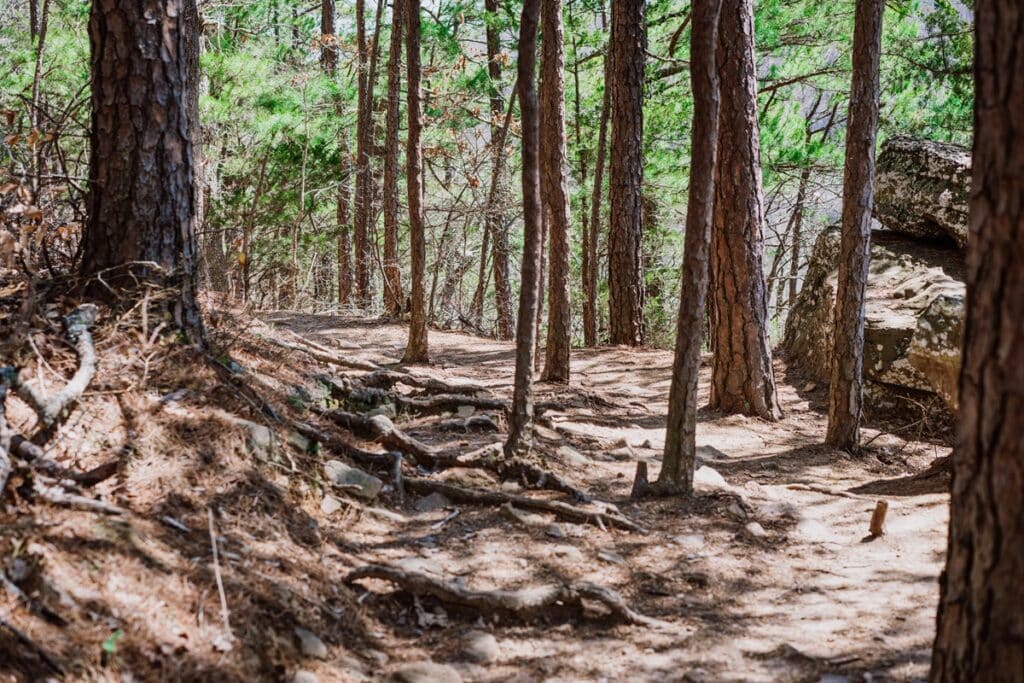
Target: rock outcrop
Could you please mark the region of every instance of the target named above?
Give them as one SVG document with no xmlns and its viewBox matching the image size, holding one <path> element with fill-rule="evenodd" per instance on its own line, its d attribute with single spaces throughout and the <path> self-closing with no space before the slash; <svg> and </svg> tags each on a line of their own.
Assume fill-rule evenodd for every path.
<svg viewBox="0 0 1024 683">
<path fill-rule="evenodd" d="M 883 228 L 873 232 L 866 305 L 864 374 L 867 410 L 886 411 L 915 404 L 951 412 L 956 411 L 964 303 L 964 249 L 967 239 L 967 202 L 970 180 L 970 159 L 968 150 L 957 146 L 898 137 L 886 142 L 879 157 L 875 214 Z M 817 382 L 829 382 L 833 323 L 841 231 L 835 225 L 822 232 L 813 248 L 801 293 L 787 320 L 783 349 L 787 357 Z"/>
<path fill-rule="evenodd" d="M 921 140 L 905 136 L 896 136 L 885 141 L 877 161 L 874 215 L 886 229 L 933 241 L 953 240 L 961 249 L 966 246 L 968 230 L 968 200 L 971 176 L 971 159 L 969 150 L 958 145 Z"/>
</svg>

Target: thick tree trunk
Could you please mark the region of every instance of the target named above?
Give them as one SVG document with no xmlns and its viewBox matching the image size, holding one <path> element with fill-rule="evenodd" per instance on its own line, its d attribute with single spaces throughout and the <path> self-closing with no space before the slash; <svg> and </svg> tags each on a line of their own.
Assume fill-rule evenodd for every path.
<svg viewBox="0 0 1024 683">
<path fill-rule="evenodd" d="M 714 188 L 720 97 L 717 70 L 715 60 L 721 0 L 694 0 L 691 12 L 691 78 L 694 101 L 689 197 L 686 224 L 683 268 L 674 362 L 669 398 L 669 407 L 663 464 L 657 481 L 665 490 L 689 494 L 692 488 L 696 449 L 696 415 L 699 371 L 708 285 L 708 267 L 715 192 Z"/>
<path fill-rule="evenodd" d="M 335 0 L 321 0 L 321 67 L 327 75 L 334 75 L 337 69 L 339 54 L 337 37 L 335 33 L 336 15 L 336 7 Z"/>
<path fill-rule="evenodd" d="M 539 115 L 535 81 L 537 33 L 541 0 L 524 0 L 520 26 L 518 66 L 518 80 L 522 125 L 522 180 L 524 223 L 524 246 L 516 341 L 516 362 L 512 408 L 509 423 L 509 434 L 504 448 L 507 455 L 527 453 L 531 448 L 533 437 L 533 377 L 540 275 L 542 206 L 540 190 L 539 149 Z"/>
<path fill-rule="evenodd" d="M 608 241 L 609 261 L 609 323 L 611 343 L 635 346 L 644 342 L 643 314 L 645 290 L 642 254 L 643 228 L 643 92 L 646 49 L 645 0 L 617 0 L 612 5 L 610 53 L 611 120 L 612 124 L 610 179 L 610 229 Z"/>
<path fill-rule="evenodd" d="M 931 677 L 934 683 L 970 681 L 1023 682 L 1024 676 L 1024 498 L 1021 494 L 1024 472 L 1024 393 L 1024 246 L 1024 138 L 1019 127 L 1024 104 L 1024 16 L 1018 0 L 976 0 L 975 5 L 975 113 L 967 284 L 968 294 L 964 352 L 960 384 L 960 437 L 954 453 L 949 549 L 943 577 Z"/>
<path fill-rule="evenodd" d="M 388 81 L 383 191 L 384 195 L 384 299 L 385 309 L 391 316 L 401 316 L 404 301 L 398 252 L 399 230 L 399 201 L 398 197 L 399 171 L 399 119 L 401 51 L 404 15 L 403 8 L 404 0 L 393 0 L 392 25 L 388 71 Z"/>
<path fill-rule="evenodd" d="M 427 306 L 425 285 L 426 269 L 426 245 L 423 206 L 423 165 L 421 140 L 422 118 L 421 90 L 420 17 L 420 0 L 405 0 L 407 27 L 407 107 L 408 111 L 407 176 L 411 265 L 411 318 L 408 342 L 403 361 L 409 363 L 428 362 Z"/>
<path fill-rule="evenodd" d="M 193 39 L 185 38 L 185 0 L 162 0 L 141 4 L 133 0 L 95 0 L 91 6 L 89 32 L 92 51 L 92 120 L 88 220 L 83 234 L 82 271 L 88 276 L 113 269 L 125 270 L 103 275 L 107 285 L 127 286 L 135 280 L 126 271 L 145 278 L 168 280 L 181 289 L 181 324 L 196 342 L 202 343 L 202 328 L 196 296 L 195 192 L 194 153 L 190 119 L 188 46 Z M 154 262 L 161 273 L 140 262 Z"/>
<path fill-rule="evenodd" d="M 546 0 L 542 5 L 542 77 L 539 97 L 541 142 L 540 146 L 542 195 L 548 219 L 549 251 L 548 321 L 544 378 L 548 382 L 568 383 L 570 373 L 571 323 L 570 292 L 570 210 L 566 176 L 567 160 L 564 96 L 564 35 L 562 17 L 562 0 Z"/>
<path fill-rule="evenodd" d="M 780 419 L 767 327 L 767 291 L 763 269 L 764 215 L 756 100 L 757 86 L 755 70 L 752 0 L 738 0 L 733 3 L 724 3 L 721 11 L 717 60 L 721 89 L 721 100 L 711 261 L 714 357 L 712 379 L 711 406 L 726 412 L 753 415 L 772 420 Z"/>
<path fill-rule="evenodd" d="M 584 344 L 589 347 L 596 346 L 598 342 L 599 325 L 598 304 L 598 285 L 600 268 L 599 261 L 599 245 L 602 221 L 602 200 L 604 196 L 604 182 L 607 148 L 607 131 L 609 122 L 611 105 L 610 98 L 611 91 L 606 78 L 600 120 L 589 223 L 589 234 L 584 246 L 586 251 L 585 260 L 589 262 L 584 283 L 585 298 L 584 307 Z M 608 62 L 606 58 L 605 73 L 608 73 Z"/>
<path fill-rule="evenodd" d="M 863 391 L 862 375 L 864 354 L 865 294 L 869 268 L 876 139 L 878 120 L 880 80 L 879 65 L 881 49 L 884 0 L 856 0 L 853 58 L 853 71 L 848 118 L 840 258 L 835 311 L 828 425 L 826 439 L 828 445 L 853 452 L 858 450 Z"/>
</svg>

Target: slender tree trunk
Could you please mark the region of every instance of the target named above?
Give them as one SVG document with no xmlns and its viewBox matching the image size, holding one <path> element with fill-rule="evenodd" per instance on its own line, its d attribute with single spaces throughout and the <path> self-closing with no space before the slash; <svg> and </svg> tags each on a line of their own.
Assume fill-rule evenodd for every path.
<svg viewBox="0 0 1024 683">
<path fill-rule="evenodd" d="M 862 409 L 865 311 L 865 292 L 869 267 L 875 160 L 875 150 L 879 108 L 880 73 L 879 64 L 881 49 L 884 0 L 857 0 L 853 52 L 853 70 L 847 130 L 841 246 L 835 311 L 828 425 L 826 444 L 853 452 L 859 450 L 859 432 Z"/>
<path fill-rule="evenodd" d="M 541 233 L 542 211 L 538 149 L 539 145 L 539 114 L 535 81 L 537 36 L 541 0 L 524 0 L 520 24 L 518 64 L 518 85 L 521 111 L 523 148 L 522 181 L 524 224 L 524 246 L 516 341 L 516 363 L 513 398 L 509 426 L 509 433 L 504 449 L 508 455 L 526 453 L 531 449 L 533 438 L 533 375 L 539 293 L 540 264 L 542 247 Z"/>
<path fill-rule="evenodd" d="M 763 270 L 764 214 L 756 99 L 757 87 L 755 71 L 752 0 L 723 3 L 720 18 L 717 64 L 721 87 L 721 102 L 716 173 L 715 203 L 711 258 L 713 361 L 711 407 L 730 413 L 741 413 L 775 421 L 781 417 L 776 391 L 767 327 L 767 289 Z"/>
<path fill-rule="evenodd" d="M 369 187 L 370 183 L 370 145 L 372 141 L 372 83 L 369 79 L 369 51 L 366 33 L 365 0 L 356 0 L 357 61 L 358 69 L 358 106 L 356 139 L 356 170 L 354 224 L 355 272 L 355 299 L 361 307 L 368 307 L 372 298 L 370 276 L 371 257 L 369 241 L 369 225 L 371 212 Z"/>
<path fill-rule="evenodd" d="M 354 278 L 352 259 L 352 234 L 353 230 L 350 206 L 351 198 L 351 180 L 352 172 L 350 155 L 346 135 L 342 133 L 339 155 L 340 161 L 336 216 L 338 227 L 337 253 L 338 271 L 338 301 L 340 305 L 351 304 L 353 300 Z M 340 98 L 338 108 L 339 118 L 342 114 Z"/>
<path fill-rule="evenodd" d="M 683 269 L 674 362 L 669 398 L 669 408 L 663 464 L 657 482 L 667 491 L 691 494 L 696 452 L 696 415 L 699 371 L 708 285 L 708 268 L 715 192 L 714 187 L 720 99 L 717 69 L 715 61 L 721 0 L 694 0 L 691 12 L 691 77 L 694 106 L 689 196 L 686 223 Z"/>
<path fill-rule="evenodd" d="M 39 131 L 42 125 L 41 96 L 41 86 L 43 75 L 43 62 L 45 51 L 49 19 L 49 0 L 42 0 L 42 8 L 36 8 L 34 1 L 32 5 L 33 12 L 32 23 L 36 52 L 31 94 L 30 117 L 30 126 L 32 130 Z M 46 144 L 40 140 L 36 144 L 31 157 L 30 188 L 33 204 L 40 204 L 40 194 L 42 187 L 42 178 L 44 165 L 43 150 Z"/>
<path fill-rule="evenodd" d="M 585 345 L 589 347 L 596 346 L 598 342 L 599 320 L 598 312 L 599 248 L 602 220 L 602 201 L 604 194 L 604 181 L 607 147 L 607 131 L 609 122 L 611 105 L 610 98 L 611 90 L 608 86 L 606 78 L 600 119 L 589 225 L 589 238 L 585 241 L 586 259 L 590 264 L 586 270 L 584 314 L 584 327 Z"/>
<path fill-rule="evenodd" d="M 395 317 L 401 316 L 404 301 L 398 252 L 399 230 L 399 201 L 398 197 L 399 171 L 399 130 L 402 33 L 404 18 L 403 5 L 405 0 L 392 0 L 393 5 L 390 50 L 388 69 L 388 81 L 383 193 L 384 193 L 384 299 L 386 312 Z"/>
<path fill-rule="evenodd" d="M 512 301 L 508 259 L 508 226 L 504 211 L 499 208 L 508 196 L 505 147 L 507 140 L 508 120 L 500 137 L 502 142 L 494 148 L 492 184 L 492 197 L 485 219 L 488 223 L 491 240 L 496 310 L 496 336 L 500 339 L 510 339 L 513 333 Z M 499 27 L 495 24 L 499 10 L 499 0 L 485 0 L 485 7 L 489 17 L 486 29 L 486 44 L 490 85 L 491 135 L 495 139 L 496 121 L 504 109 L 503 98 L 501 94 L 502 60 Z M 510 101 L 508 116 L 512 114 L 512 105 Z"/>
<path fill-rule="evenodd" d="M 86 277 L 114 269 L 103 276 L 107 285 L 129 287 L 137 277 L 171 283 L 180 288 L 179 322 L 196 343 L 203 344 L 202 325 L 196 295 L 196 273 L 194 157 L 191 125 L 199 125 L 189 117 L 189 65 L 183 0 L 160 0 L 141 5 L 135 0 L 94 0 L 90 10 L 89 31 L 92 54 L 92 119 L 88 218 L 83 235 L 82 270 Z M 140 262 L 155 262 L 158 271 Z"/>
<path fill-rule="evenodd" d="M 547 251 L 549 227 L 550 221 L 543 203 L 543 184 L 542 185 L 541 196 L 542 200 L 541 209 L 541 247 L 538 278 L 538 301 L 536 311 L 536 328 L 537 332 L 535 340 L 534 368 L 537 373 L 541 371 L 542 348 L 541 344 L 546 294 Z M 538 149 L 538 163 L 541 159 L 540 151 Z M 543 183 L 543 174 L 541 170 L 540 174 Z"/>
<path fill-rule="evenodd" d="M 335 0 L 321 0 L 321 66 L 326 75 L 332 76 L 336 73 L 339 57 L 338 42 L 336 34 L 336 5 Z"/>
<path fill-rule="evenodd" d="M 428 362 L 427 306 L 425 282 L 426 258 L 426 245 L 423 206 L 423 165 L 421 139 L 422 117 L 421 93 L 420 16 L 420 0 L 405 0 L 407 17 L 407 103 L 408 115 L 407 174 L 410 244 L 412 267 L 411 297 L 412 301 L 409 338 L 403 361 L 409 363 Z"/>
<path fill-rule="evenodd" d="M 972 190 L 971 195 L 964 353 L 960 381 L 959 443 L 954 452 L 949 544 L 946 569 L 942 576 L 937 634 L 932 661 L 931 680 L 935 683 L 958 683 L 963 681 L 1024 682 L 1024 497 L 1021 493 L 1024 482 L 1024 349 L 1024 166 L 1024 144 L 1020 124 L 1024 100 L 1024 13 L 1018 0 L 976 0 L 975 5 L 975 99 Z"/>
<path fill-rule="evenodd" d="M 611 343 L 636 346 L 644 342 L 643 316 L 645 291 L 642 253 L 643 231 L 643 92 L 646 49 L 645 0 L 616 0 L 612 5 L 610 53 L 611 122 L 612 126 L 610 179 L 610 204 L 611 220 L 608 244 L 609 256 L 609 322 Z"/>
<path fill-rule="evenodd" d="M 546 0 L 542 5 L 542 54 L 541 65 L 542 77 L 539 97 L 541 142 L 540 153 L 542 194 L 548 218 L 549 254 L 548 321 L 544 378 L 548 382 L 568 383 L 570 373 L 571 323 L 570 292 L 571 247 L 570 242 L 570 210 L 566 176 L 567 160 L 564 95 L 564 34 L 562 18 L 562 0 Z"/>
<path fill-rule="evenodd" d="M 803 237 L 802 232 L 802 224 L 806 198 L 806 191 L 810 175 L 810 164 L 801 171 L 796 201 L 794 206 L 793 223 L 791 233 L 790 258 L 788 284 L 788 304 L 791 311 L 796 301 L 798 290 L 798 281 Z"/>
</svg>

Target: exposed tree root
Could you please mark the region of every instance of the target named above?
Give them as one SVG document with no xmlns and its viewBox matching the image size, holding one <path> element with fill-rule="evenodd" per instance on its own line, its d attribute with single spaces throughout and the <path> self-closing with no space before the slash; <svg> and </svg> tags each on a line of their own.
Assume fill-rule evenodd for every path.
<svg viewBox="0 0 1024 683">
<path fill-rule="evenodd" d="M 447 394 L 465 394 L 489 391 L 485 386 L 466 380 L 460 380 L 456 382 L 447 382 L 438 378 L 414 375 L 402 372 L 381 369 L 358 379 L 363 386 L 385 389 L 391 389 L 397 384 L 403 384 L 424 390 L 429 392 Z"/>
<path fill-rule="evenodd" d="M 389 581 L 410 594 L 429 596 L 442 602 L 473 609 L 485 614 L 499 613 L 527 620 L 563 613 L 578 615 L 584 613 L 584 600 L 591 600 L 604 606 L 616 617 L 629 624 L 657 627 L 666 623 L 646 616 L 631 609 L 617 591 L 588 582 L 547 584 L 516 590 L 474 591 L 455 583 L 421 573 L 409 571 L 386 565 L 369 565 L 356 568 L 345 577 L 346 584 L 369 578 Z"/>
<path fill-rule="evenodd" d="M 350 431 L 368 436 L 387 448 L 399 451 L 411 457 L 420 465 L 434 467 L 441 465 L 449 465 L 454 462 L 455 458 L 438 453 L 434 448 L 410 436 L 395 426 L 390 419 L 382 415 L 369 417 L 338 410 L 320 411 L 322 415 L 329 418 L 338 425 Z"/>
<path fill-rule="evenodd" d="M 567 521 L 610 526 L 638 533 L 647 533 L 644 528 L 618 513 L 598 510 L 589 510 L 562 502 L 541 499 L 495 491 L 470 489 L 460 487 L 426 478 L 407 478 L 405 480 L 405 489 L 419 493 L 440 493 L 452 501 L 485 506 L 499 507 L 509 503 L 517 508 L 547 512 Z"/>
<path fill-rule="evenodd" d="M 292 344 L 270 336 L 261 336 L 262 340 L 273 345 L 289 350 L 302 353 L 322 362 L 333 365 L 372 372 L 385 369 L 377 364 L 352 358 L 345 358 L 332 353 L 327 349 L 323 347 L 319 349 L 308 346 L 306 341 L 302 344 Z"/>
<path fill-rule="evenodd" d="M 591 502 L 592 498 L 557 475 L 521 457 L 508 457 L 504 455 L 502 443 L 494 443 L 479 449 L 465 458 L 457 461 L 458 466 L 484 469 L 494 472 L 503 480 L 516 480 L 531 488 L 552 490 L 568 494 L 580 502 Z"/>
</svg>

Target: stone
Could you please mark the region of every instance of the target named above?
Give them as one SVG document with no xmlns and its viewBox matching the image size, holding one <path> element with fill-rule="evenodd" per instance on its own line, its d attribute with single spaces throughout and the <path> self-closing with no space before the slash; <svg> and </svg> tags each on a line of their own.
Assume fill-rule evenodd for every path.
<svg viewBox="0 0 1024 683">
<path fill-rule="evenodd" d="M 556 523 L 550 523 L 545 530 L 547 536 L 558 539 L 563 539 L 567 537 L 567 533 L 562 526 Z"/>
<path fill-rule="evenodd" d="M 934 299 L 918 320 L 908 353 L 909 362 L 916 370 L 926 377 L 935 392 L 945 401 L 951 412 L 956 413 L 958 406 L 958 393 L 963 341 L 963 325 L 965 314 L 965 303 L 963 295 L 941 295 Z"/>
<path fill-rule="evenodd" d="M 803 390 L 806 393 L 811 393 L 816 391 L 818 387 L 817 383 L 813 382 L 809 382 L 804 385 Z"/>
<path fill-rule="evenodd" d="M 727 511 L 730 515 L 736 518 L 741 520 L 746 518 L 747 514 L 741 505 L 737 502 L 733 502 L 728 506 Z"/>
<path fill-rule="evenodd" d="M 696 448 L 695 457 L 697 468 L 707 463 L 722 462 L 727 462 L 730 458 L 725 453 L 711 445 L 698 445 Z"/>
<path fill-rule="evenodd" d="M 480 663 L 489 663 L 499 659 L 501 652 L 500 648 L 496 639 L 493 635 L 482 631 L 472 631 L 466 634 L 464 652 L 465 656 L 472 661 Z"/>
<path fill-rule="evenodd" d="M 473 406 L 463 405 L 458 407 L 456 413 L 458 417 L 463 418 L 468 418 L 474 415 L 477 409 Z"/>
<path fill-rule="evenodd" d="M 224 420 L 235 426 L 240 428 L 245 432 L 247 449 L 250 454 L 261 460 L 272 460 L 276 453 L 276 439 L 273 431 L 265 425 L 244 419 L 222 410 L 220 414 Z"/>
<path fill-rule="evenodd" d="M 675 542 L 684 548 L 694 550 L 703 548 L 705 544 L 705 538 L 703 534 L 693 533 L 695 534 L 686 534 L 674 537 Z"/>
<path fill-rule="evenodd" d="M 339 499 L 330 495 L 325 495 L 321 503 L 321 511 L 323 514 L 328 516 L 341 509 L 343 505 Z"/>
<path fill-rule="evenodd" d="M 383 403 L 383 404 L 367 412 L 366 416 L 371 418 L 381 416 L 391 419 L 395 419 L 397 416 L 397 412 L 395 406 L 390 403 Z"/>
<path fill-rule="evenodd" d="M 289 431 L 286 436 L 287 443 L 300 452 L 305 453 L 312 452 L 314 448 L 314 442 L 303 435 L 295 431 Z"/>
<path fill-rule="evenodd" d="M 292 683 L 318 683 L 318 678 L 314 673 L 303 670 L 296 671 L 291 680 Z"/>
<path fill-rule="evenodd" d="M 598 558 L 602 560 L 613 564 L 622 565 L 626 564 L 626 561 L 624 557 L 616 552 L 605 549 L 600 549 L 597 554 Z"/>
<path fill-rule="evenodd" d="M 414 505 L 415 510 L 422 513 L 438 511 L 443 510 L 451 506 L 451 501 L 441 493 L 434 492 L 417 500 Z"/>
<path fill-rule="evenodd" d="M 369 500 L 376 498 L 383 486 L 382 480 L 359 469 L 348 465 L 338 460 L 329 460 L 325 465 L 325 474 L 331 482 L 338 486 L 344 487 L 356 496 Z"/>
<path fill-rule="evenodd" d="M 421 661 L 401 665 L 391 673 L 390 680 L 396 683 L 462 683 L 462 677 L 453 667 L 429 661 Z"/>
<path fill-rule="evenodd" d="M 585 466 L 591 464 L 591 460 L 577 450 L 569 446 L 560 446 L 557 450 L 557 454 L 561 457 L 566 464 L 581 466 Z"/>
<path fill-rule="evenodd" d="M 762 539 L 767 538 L 768 534 L 761 524 L 757 522 L 751 522 L 744 526 L 744 532 L 750 537 L 756 539 Z"/>
<path fill-rule="evenodd" d="M 483 470 L 472 468 L 453 467 L 441 473 L 440 478 L 447 483 L 465 488 L 486 489 L 494 488 L 498 485 L 496 477 Z"/>
<path fill-rule="evenodd" d="M 694 488 L 713 489 L 728 489 L 729 486 L 723 477 L 714 469 L 705 465 L 699 468 L 695 471 L 693 480 Z"/>
<path fill-rule="evenodd" d="M 920 355 L 942 353 L 942 349 L 948 350 L 960 324 L 950 306 L 928 313 L 933 303 L 941 298 L 962 299 L 965 291 L 963 254 L 955 246 L 928 244 L 906 236 L 883 230 L 872 234 L 871 259 L 866 294 L 864 363 L 865 406 L 870 413 L 890 415 L 902 409 L 918 416 L 922 404 L 938 418 L 950 419 L 951 413 L 935 388 L 953 361 L 913 363 L 909 355 L 916 335 L 919 339 Z M 830 380 L 830 360 L 832 345 L 832 323 L 838 274 L 840 230 L 836 225 L 821 232 L 810 257 L 803 286 L 796 302 L 788 317 L 781 347 L 788 361 L 797 366 L 813 381 L 827 385 Z M 918 330 L 925 318 L 929 329 Z M 937 351 L 927 351 L 929 345 Z"/>
<path fill-rule="evenodd" d="M 953 241 L 961 249 L 965 248 L 968 237 L 968 203 L 971 180 L 971 153 L 968 148 L 958 145 L 918 139 L 907 136 L 894 136 L 885 142 L 877 159 L 874 204 L 874 216 L 889 229 L 931 241 L 944 240 Z"/>
<path fill-rule="evenodd" d="M 307 657 L 311 657 L 319 659 L 326 659 L 328 655 L 328 651 L 327 647 L 321 639 L 315 634 L 310 631 L 303 628 L 295 627 L 294 632 L 299 641 L 302 654 Z"/>
</svg>

